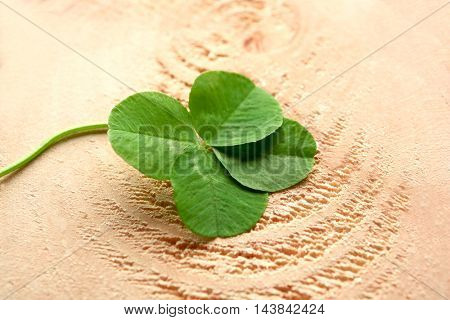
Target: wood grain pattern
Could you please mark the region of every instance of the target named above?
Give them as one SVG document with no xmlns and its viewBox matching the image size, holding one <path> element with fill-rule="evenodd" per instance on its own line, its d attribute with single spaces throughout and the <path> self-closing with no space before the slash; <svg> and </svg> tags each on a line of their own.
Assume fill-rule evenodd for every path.
<svg viewBox="0 0 450 320">
<path fill-rule="evenodd" d="M 307 180 L 287 190 L 270 195 L 270 204 L 258 225 L 250 232 L 234 238 L 208 241 L 198 238 L 183 227 L 173 205 L 171 184 L 144 178 L 115 155 L 103 134 L 77 138 L 55 147 L 23 171 L 0 181 L 0 297 L 9 299 L 152 298 L 183 299 L 281 299 L 361 298 L 366 299 L 442 299 L 450 296 L 450 217 L 450 166 L 450 90 L 450 6 L 446 6 L 387 45 L 382 46 L 443 5 L 443 1 L 206 1 L 138 1 L 130 5 L 125 1 L 6 1 L 0 8 L 0 114 L 0 167 L 12 162 L 58 130 L 82 124 L 105 121 L 113 105 L 134 91 L 159 90 L 174 96 L 186 104 L 191 84 L 199 73 L 211 69 L 225 69 L 244 73 L 279 99 L 286 115 L 306 125 L 318 142 L 317 166 Z M 358 65 L 354 65 L 379 47 L 383 47 Z M 23 15 L 49 33 L 41 30 L 16 13 Z M 78 52 L 73 51 L 48 35 L 50 34 Z M 349 68 L 342 76 L 327 82 Z"/>
</svg>

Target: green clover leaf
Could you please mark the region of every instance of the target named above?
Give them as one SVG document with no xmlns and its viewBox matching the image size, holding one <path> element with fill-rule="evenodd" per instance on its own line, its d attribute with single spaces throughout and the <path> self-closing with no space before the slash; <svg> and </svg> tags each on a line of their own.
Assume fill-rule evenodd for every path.
<svg viewBox="0 0 450 320">
<path fill-rule="evenodd" d="M 202 74 L 196 79 L 192 87 L 189 98 L 189 108 L 192 114 L 194 124 L 200 136 L 211 146 L 233 146 L 260 140 L 271 134 L 282 125 L 283 119 L 281 109 L 277 101 L 268 93 L 262 89 L 255 86 L 251 80 L 239 74 L 219 71 L 210 71 Z"/>
<path fill-rule="evenodd" d="M 145 92 L 132 95 L 121 102 L 112 110 L 109 120 L 109 129 L 108 134 L 113 149 L 129 164 L 147 176 L 157 179 L 170 179 L 170 173 L 173 163 L 178 155 L 182 154 L 185 148 L 198 144 L 196 134 L 192 127 L 190 115 L 186 108 L 175 99 L 164 94 L 156 92 Z"/>
<path fill-rule="evenodd" d="M 284 119 L 283 125 L 276 131 L 266 138 L 257 142 L 231 147 L 215 147 L 214 151 L 220 161 L 235 179 L 243 185 L 256 190 L 275 192 L 289 187 L 303 180 L 310 172 L 314 164 L 314 156 L 316 153 L 316 143 L 311 134 L 303 127 L 298 123 L 289 119 Z"/>
<path fill-rule="evenodd" d="M 206 237 L 227 237 L 236 235 L 249 230 L 257 223 L 267 206 L 268 193 L 256 192 L 237 183 L 229 176 L 212 151 L 202 147 L 197 147 L 188 150 L 175 161 L 171 180 L 174 191 L 174 197 L 179 214 L 182 220 L 193 232 Z"/>
</svg>

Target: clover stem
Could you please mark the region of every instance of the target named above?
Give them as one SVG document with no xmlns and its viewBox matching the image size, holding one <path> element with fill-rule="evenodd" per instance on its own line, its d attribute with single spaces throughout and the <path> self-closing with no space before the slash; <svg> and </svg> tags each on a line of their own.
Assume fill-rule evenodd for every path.
<svg viewBox="0 0 450 320">
<path fill-rule="evenodd" d="M 98 132 L 105 131 L 109 128 L 107 124 L 93 124 L 95 125 L 90 125 L 73 128 L 59 133 L 52 137 L 46 141 L 37 149 L 30 154 L 15 163 L 0 170 L 0 178 L 19 170 L 23 168 L 49 148 L 61 141 L 67 138 L 83 134 L 93 133 Z"/>
</svg>

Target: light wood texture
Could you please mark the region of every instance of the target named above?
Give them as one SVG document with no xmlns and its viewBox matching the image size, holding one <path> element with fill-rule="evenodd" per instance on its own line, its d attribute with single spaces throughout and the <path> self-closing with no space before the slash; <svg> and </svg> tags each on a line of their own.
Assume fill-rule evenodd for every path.
<svg viewBox="0 0 450 320">
<path fill-rule="evenodd" d="M 450 191 L 450 91 L 450 8 L 449 4 L 394 40 L 398 35 L 443 5 L 446 1 L 132 1 L 5 1 L 0 7 L 0 168 L 18 159 L 57 131 L 79 125 L 105 122 L 112 107 L 134 91 L 159 90 L 175 96 L 186 104 L 191 83 L 202 70 L 225 69 L 245 73 L 278 98 L 288 116 L 302 122 L 316 137 L 320 151 L 314 172 L 306 181 L 286 191 L 274 194 L 262 219 L 251 232 L 231 239 L 200 240 L 182 226 L 174 208 L 170 184 L 145 178 L 114 154 L 104 134 L 81 137 L 59 144 L 21 172 L 0 181 L 0 297 L 12 299 L 181 298 L 278 298 L 313 299 L 328 298 L 441 299 L 450 296 Z M 12 8 L 48 32 L 43 31 L 10 9 Z M 349 68 L 341 77 L 333 78 Z"/>
</svg>

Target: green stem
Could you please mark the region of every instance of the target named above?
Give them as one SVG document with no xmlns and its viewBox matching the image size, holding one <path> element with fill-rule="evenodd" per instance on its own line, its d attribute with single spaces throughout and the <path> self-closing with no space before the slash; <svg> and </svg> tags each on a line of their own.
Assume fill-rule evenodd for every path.
<svg viewBox="0 0 450 320">
<path fill-rule="evenodd" d="M 71 129 L 61 132 L 44 142 L 40 147 L 30 154 L 22 159 L 11 165 L 6 167 L 7 168 L 0 169 L 0 178 L 23 168 L 49 148 L 61 141 L 67 138 L 78 135 L 97 132 L 104 131 L 108 129 L 108 124 L 97 124 L 91 125 L 83 126 Z"/>
</svg>

